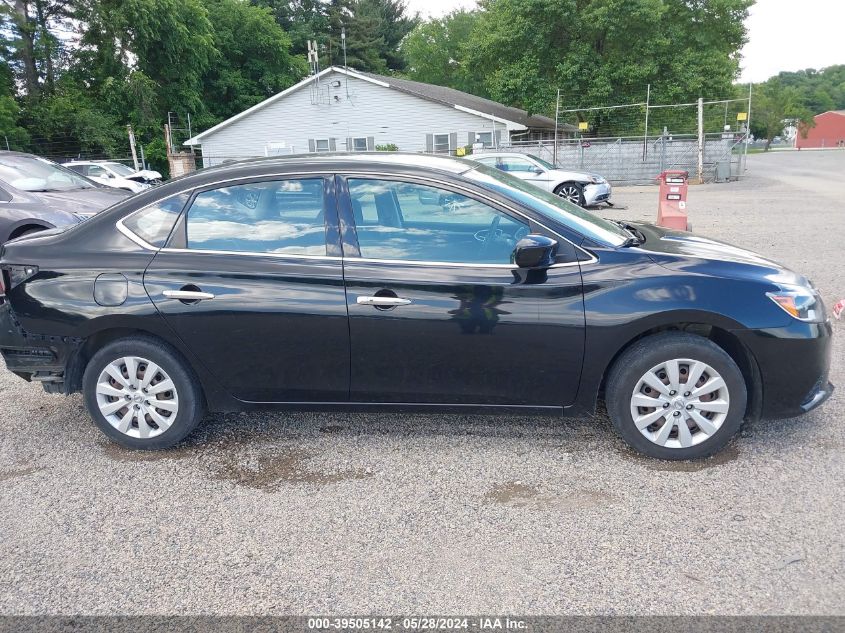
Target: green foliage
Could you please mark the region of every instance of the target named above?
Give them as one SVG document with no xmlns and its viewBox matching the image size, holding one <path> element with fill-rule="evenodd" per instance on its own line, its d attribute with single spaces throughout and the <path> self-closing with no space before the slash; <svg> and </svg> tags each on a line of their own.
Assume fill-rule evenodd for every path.
<svg viewBox="0 0 845 633">
<path fill-rule="evenodd" d="M 169 165 L 167 160 L 166 145 L 164 139 L 160 137 L 156 137 L 151 141 L 144 145 L 144 157 L 150 168 L 161 173 L 165 178 L 169 176 Z"/>
<path fill-rule="evenodd" d="M 803 101 L 800 91 L 796 87 L 784 85 L 780 77 L 774 77 L 761 84 L 754 86 L 752 93 L 752 109 L 751 130 L 754 137 L 765 139 L 766 151 L 775 137 L 782 134 L 787 124 L 795 124 L 802 133 L 806 135 L 806 130 L 814 125 L 812 114 Z"/>
<path fill-rule="evenodd" d="M 215 50 L 211 67 L 203 77 L 203 100 L 213 117 L 218 120 L 232 116 L 279 92 L 297 81 L 307 73 L 306 60 L 290 55 L 291 40 L 287 33 L 280 29 L 269 9 L 251 5 L 240 0 L 205 0 L 212 28 Z"/>
<path fill-rule="evenodd" d="M 293 54 L 306 54 L 308 40 L 318 41 L 320 66 L 343 65 L 344 61 L 341 34 L 342 29 L 346 30 L 347 65 L 358 70 L 383 73 L 402 70 L 405 65 L 405 57 L 400 51 L 400 43 L 418 22 L 418 17 L 407 15 L 406 0 L 252 0 L 254 4 L 270 8 L 283 29 L 290 34 Z"/>
<path fill-rule="evenodd" d="M 418 81 L 446 86 L 481 96 L 486 96 L 486 91 L 483 81 L 484 74 L 471 73 L 465 62 L 467 48 L 473 45 L 472 33 L 479 16 L 478 11 L 467 11 L 457 10 L 440 19 L 433 19 L 419 24 L 402 43 L 402 51 L 407 60 L 406 72 L 409 78 Z"/>
<path fill-rule="evenodd" d="M 794 72 L 780 72 L 777 78 L 783 86 L 794 88 L 798 93 L 801 100 L 814 115 L 831 110 L 845 110 L 845 64 L 826 67 L 820 70 L 810 69 Z"/>
<path fill-rule="evenodd" d="M 492 98 L 535 112 L 552 114 L 558 87 L 565 108 L 644 102 L 646 84 L 651 84 L 653 103 L 676 103 L 706 95 L 711 98 L 728 95 L 739 68 L 737 53 L 745 40 L 744 20 L 752 0 L 714 0 L 710 2 L 690 2 L 686 0 L 560 0 L 552 3 L 541 0 L 486 0 L 472 35 L 472 46 L 465 47 L 469 72 L 486 75 L 485 86 Z M 593 121 L 594 130 L 600 133 L 609 121 Z"/>
<path fill-rule="evenodd" d="M 376 151 L 387 152 L 395 152 L 399 151 L 399 147 L 395 144 L 391 143 L 381 144 L 375 146 Z"/>
</svg>

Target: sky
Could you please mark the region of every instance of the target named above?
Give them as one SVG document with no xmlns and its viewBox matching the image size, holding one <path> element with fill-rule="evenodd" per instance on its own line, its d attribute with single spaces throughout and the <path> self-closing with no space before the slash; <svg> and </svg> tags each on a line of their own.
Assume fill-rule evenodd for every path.
<svg viewBox="0 0 845 633">
<path fill-rule="evenodd" d="M 845 0 L 759 0 L 752 6 L 747 23 L 749 41 L 742 51 L 740 82 L 757 82 L 765 80 L 783 70 L 792 71 L 810 68 L 819 68 L 836 64 L 845 64 Z M 423 17 L 438 17 L 458 8 L 471 8 L 476 5 L 474 0 L 408 0 L 410 11 L 418 11 Z"/>
</svg>

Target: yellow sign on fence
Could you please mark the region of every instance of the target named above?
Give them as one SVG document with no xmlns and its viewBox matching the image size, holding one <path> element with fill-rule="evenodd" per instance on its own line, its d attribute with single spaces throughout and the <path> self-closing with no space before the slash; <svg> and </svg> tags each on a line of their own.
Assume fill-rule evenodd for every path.
<svg viewBox="0 0 845 633">
<path fill-rule="evenodd" d="M 739 112 L 737 115 L 737 121 L 747 121 L 747 112 Z"/>
<path fill-rule="evenodd" d="M 579 123 L 579 130 L 582 131 L 587 131 L 589 128 L 589 123 L 584 121 L 580 122 Z"/>
</svg>

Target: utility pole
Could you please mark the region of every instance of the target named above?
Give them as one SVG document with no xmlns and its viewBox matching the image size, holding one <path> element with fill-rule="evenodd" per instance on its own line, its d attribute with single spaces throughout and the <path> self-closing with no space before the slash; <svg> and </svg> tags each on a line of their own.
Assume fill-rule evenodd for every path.
<svg viewBox="0 0 845 633">
<path fill-rule="evenodd" d="M 136 147 L 135 138 L 132 126 L 127 124 L 127 130 L 131 152 L 135 171 L 139 171 L 139 166 L 138 159 L 136 151 Z"/>
<path fill-rule="evenodd" d="M 554 140 L 553 153 L 553 163 L 556 168 L 557 166 L 558 144 L 558 122 L 560 106 L 560 90 L 558 87 L 557 92 L 556 106 L 555 117 Z"/>
<path fill-rule="evenodd" d="M 698 184 L 704 184 L 704 146 L 705 138 L 704 133 L 703 110 L 703 98 L 698 98 L 698 159 L 697 166 Z"/>
<path fill-rule="evenodd" d="M 749 83 L 748 105 L 746 125 L 745 146 L 744 150 L 743 171 L 747 170 L 747 158 L 750 135 L 751 113 L 752 91 L 753 84 Z"/>
<path fill-rule="evenodd" d="M 644 141 L 643 146 L 643 161 L 645 161 L 647 154 L 648 132 L 649 105 L 650 101 L 650 82 L 647 86 L 647 95 L 645 117 Z"/>
</svg>

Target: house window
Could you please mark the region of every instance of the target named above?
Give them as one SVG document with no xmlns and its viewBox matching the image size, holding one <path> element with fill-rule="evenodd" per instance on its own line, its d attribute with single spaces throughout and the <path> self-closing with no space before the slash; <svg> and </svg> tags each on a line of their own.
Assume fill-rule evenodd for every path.
<svg viewBox="0 0 845 633">
<path fill-rule="evenodd" d="M 358 152 L 363 152 L 368 150 L 367 141 L 367 137 L 358 137 L 352 139 L 353 143 L 352 150 Z"/>
<path fill-rule="evenodd" d="M 315 139 L 315 152 L 326 152 L 330 151 L 330 143 L 329 139 Z"/>
<path fill-rule="evenodd" d="M 490 130 L 485 132 L 476 132 L 476 143 L 482 143 L 483 147 L 488 148 L 493 147 L 493 134 Z"/>
<path fill-rule="evenodd" d="M 433 134 L 433 149 L 435 153 L 444 153 L 448 154 L 450 151 L 450 134 Z"/>
</svg>

